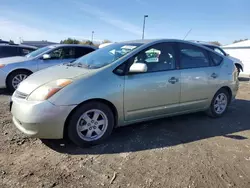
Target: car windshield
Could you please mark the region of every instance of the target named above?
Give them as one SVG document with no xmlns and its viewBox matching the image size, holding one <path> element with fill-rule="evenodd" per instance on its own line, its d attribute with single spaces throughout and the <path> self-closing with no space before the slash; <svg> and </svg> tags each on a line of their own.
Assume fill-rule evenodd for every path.
<svg viewBox="0 0 250 188">
<path fill-rule="evenodd" d="M 41 54 L 42 53 L 43 53 L 55 47 L 51 46 L 45 46 L 47 47 L 40 48 L 26 55 L 26 57 L 31 58 L 35 57 Z"/>
<path fill-rule="evenodd" d="M 71 66 L 75 66 L 87 68 L 91 69 L 95 69 L 103 67 L 110 64 L 115 61 L 127 54 L 141 45 L 140 43 L 115 43 L 116 44 L 112 44 L 105 47 L 97 50 L 80 58 L 73 62 L 69 64 L 66 65 Z"/>
</svg>

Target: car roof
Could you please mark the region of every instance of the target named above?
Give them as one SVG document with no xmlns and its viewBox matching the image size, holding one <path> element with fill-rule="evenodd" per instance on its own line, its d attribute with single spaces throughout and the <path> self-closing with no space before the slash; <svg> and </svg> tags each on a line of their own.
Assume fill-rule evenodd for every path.
<svg viewBox="0 0 250 188">
<path fill-rule="evenodd" d="M 194 41 L 183 40 L 179 39 L 149 39 L 143 40 L 139 39 L 141 40 L 134 40 L 130 41 L 118 42 L 120 43 L 133 44 L 137 43 L 138 44 L 143 44 L 141 45 L 157 42 L 179 42 L 195 45 L 200 47 L 208 49 L 207 48 L 205 45 L 205 44 Z M 208 45 L 210 45 L 209 43 Z M 214 46 L 216 46 L 215 44 Z M 210 48 L 209 50 L 211 50 Z"/>
<path fill-rule="evenodd" d="M 122 44 L 123 43 L 128 45 L 130 44 L 132 45 L 137 43 L 138 44 L 147 45 L 151 43 L 153 45 L 154 43 L 169 42 L 173 42 L 184 43 L 194 45 L 201 48 L 205 49 L 209 51 L 213 52 L 215 51 L 205 45 L 201 43 L 195 41 L 191 41 L 178 39 L 151 39 L 143 40 L 139 39 L 141 40 L 134 40 L 130 41 L 118 42 Z M 219 46 L 214 45 L 214 46 L 219 47 Z M 219 54 L 220 55 L 222 56 L 223 55 Z M 210 45 L 209 43 L 208 45 Z"/>
<path fill-rule="evenodd" d="M 215 47 L 219 48 L 218 47 L 220 48 L 220 46 L 206 42 L 200 41 L 194 41 L 190 40 L 190 42 L 192 42 L 203 45 L 208 46 Z"/>
<path fill-rule="evenodd" d="M 140 39 L 141 40 L 135 40 L 120 42 L 118 43 L 136 43 L 145 44 L 155 42 L 181 42 L 193 44 L 198 44 L 198 45 L 200 44 L 204 45 L 205 43 L 204 44 L 199 42 L 193 41 L 184 40 L 178 39 L 148 39 L 144 40 Z M 208 45 L 210 45 L 209 43 Z"/>
<path fill-rule="evenodd" d="M 18 44 L 13 44 L 4 43 L 0 44 L 0 46 L 2 46 L 6 47 L 4 46 L 9 47 L 19 47 L 26 48 L 37 49 L 37 47 L 33 46 Z"/>
<path fill-rule="evenodd" d="M 89 45 L 74 44 L 56 44 L 52 45 L 48 45 L 51 47 L 55 47 L 53 48 L 58 47 L 84 47 L 88 48 L 97 49 L 97 47 Z"/>
</svg>

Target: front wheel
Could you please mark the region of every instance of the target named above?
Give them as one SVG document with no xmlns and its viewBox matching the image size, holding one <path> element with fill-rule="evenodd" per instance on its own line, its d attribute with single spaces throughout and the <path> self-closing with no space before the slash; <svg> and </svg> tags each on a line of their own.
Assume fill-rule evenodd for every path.
<svg viewBox="0 0 250 188">
<path fill-rule="evenodd" d="M 76 110 L 72 115 L 70 118 L 68 126 L 68 136 L 70 139 L 72 141 L 77 145 L 81 147 L 87 147 L 93 145 L 99 144 L 100 143 L 110 135 L 113 129 L 114 125 L 114 116 L 112 110 L 105 104 L 98 102 L 90 102 L 85 104 L 84 104 L 77 109 Z"/>
<path fill-rule="evenodd" d="M 215 95 L 212 100 L 211 104 L 208 110 L 207 109 L 207 114 L 211 117 L 218 118 L 216 117 L 221 117 L 226 111 L 227 110 L 230 98 L 228 91 L 224 89 L 220 89 Z"/>
<path fill-rule="evenodd" d="M 19 70 L 17 71 L 16 71 L 10 74 L 7 79 L 6 84 L 7 82 L 7 89 L 12 92 L 14 92 L 17 88 L 20 83 L 28 77 L 31 73 L 27 71 Z"/>
</svg>

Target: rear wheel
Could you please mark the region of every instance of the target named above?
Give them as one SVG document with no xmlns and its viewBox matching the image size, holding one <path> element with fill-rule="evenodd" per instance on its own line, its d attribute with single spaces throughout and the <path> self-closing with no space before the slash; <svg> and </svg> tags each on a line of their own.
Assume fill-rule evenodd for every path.
<svg viewBox="0 0 250 188">
<path fill-rule="evenodd" d="M 70 139 L 72 141 L 77 145 L 81 147 L 87 147 L 93 145 L 99 144 L 100 143 L 108 137 L 111 133 L 113 129 L 114 125 L 114 116 L 110 108 L 105 104 L 98 102 L 90 102 L 81 106 L 74 112 L 70 118 L 68 128 L 68 136 Z"/>
<path fill-rule="evenodd" d="M 227 110 L 230 98 L 229 93 L 224 89 L 220 89 L 215 95 L 208 110 L 207 109 L 207 114 L 211 117 L 218 118 L 216 117 L 221 117 L 226 111 Z"/>
<path fill-rule="evenodd" d="M 20 83 L 28 77 L 31 73 L 31 72 L 23 70 L 19 70 L 17 71 L 16 71 L 10 74 L 7 79 L 7 87 L 9 91 L 14 92 L 17 88 Z"/>
</svg>

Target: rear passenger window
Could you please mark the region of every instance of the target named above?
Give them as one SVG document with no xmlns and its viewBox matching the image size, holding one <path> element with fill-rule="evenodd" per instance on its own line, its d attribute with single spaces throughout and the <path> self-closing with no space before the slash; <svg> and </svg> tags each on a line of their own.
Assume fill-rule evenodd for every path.
<svg viewBox="0 0 250 188">
<path fill-rule="evenodd" d="M 76 57 L 74 58 L 78 58 L 83 56 L 94 51 L 94 49 L 86 47 L 76 47 Z"/>
<path fill-rule="evenodd" d="M 220 65 L 223 59 L 222 57 L 214 53 L 210 52 L 211 60 L 212 58 L 213 63 L 215 66 Z"/>
<path fill-rule="evenodd" d="M 16 56 L 20 55 L 17 47 L 7 46 L 3 47 L 2 48 L 1 53 L 2 57 L 7 57 Z"/>
<path fill-rule="evenodd" d="M 0 58 L 3 57 L 2 51 L 2 47 L 0 47 Z"/>
<path fill-rule="evenodd" d="M 210 66 L 208 55 L 206 51 L 201 48 L 197 47 L 193 45 L 187 44 L 180 44 L 180 68 L 184 69 L 191 68 L 195 68 L 206 67 Z"/>
</svg>

